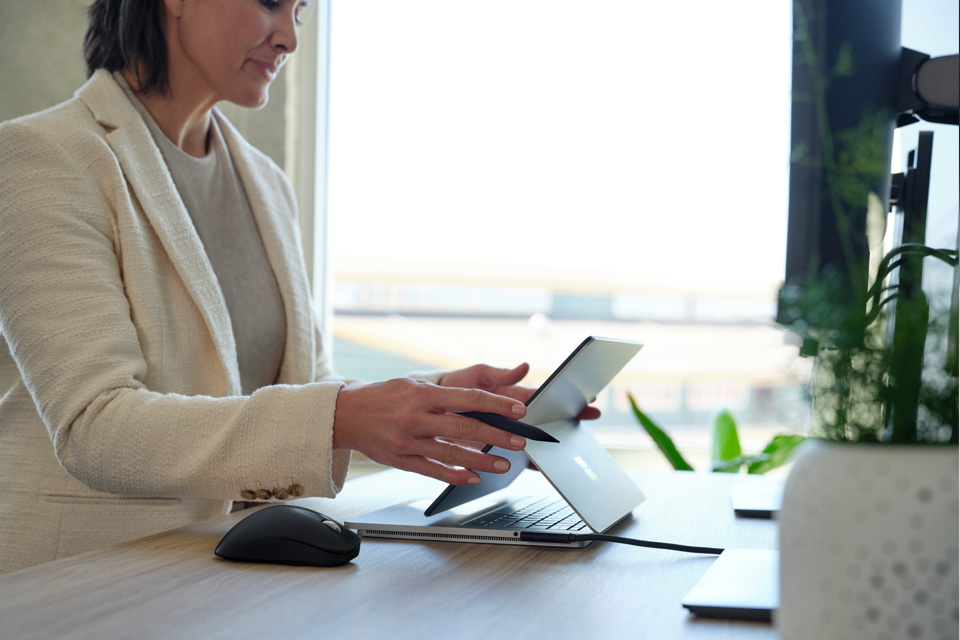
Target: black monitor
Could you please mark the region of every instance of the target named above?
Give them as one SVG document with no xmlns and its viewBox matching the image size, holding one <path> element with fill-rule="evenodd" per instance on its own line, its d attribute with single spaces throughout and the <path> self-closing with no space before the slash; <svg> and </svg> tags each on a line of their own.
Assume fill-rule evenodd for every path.
<svg viewBox="0 0 960 640">
<path fill-rule="evenodd" d="M 801 353 L 814 356 L 820 343 L 850 348 L 862 342 L 867 310 L 870 256 L 881 244 L 889 205 L 893 132 L 897 124 L 898 79 L 901 57 L 901 4 L 899 0 L 799 0 L 794 3 L 791 132 L 791 154 L 785 278 L 779 297 L 777 321 L 798 333 L 805 341 Z"/>
<path fill-rule="evenodd" d="M 933 402 L 956 405 L 957 367 L 947 361 L 948 382 L 941 397 L 922 397 L 923 358 L 930 310 L 921 287 L 924 256 L 934 256 L 956 266 L 957 249 L 938 250 L 924 246 L 927 191 L 930 173 L 932 133 L 922 132 L 917 149 L 910 152 L 907 175 L 891 177 L 893 130 L 921 119 L 948 124 L 958 123 L 958 55 L 934 58 L 901 46 L 901 0 L 795 0 L 794 5 L 794 42 L 792 76 L 791 155 L 785 279 L 779 295 L 777 321 L 802 336 L 801 353 L 828 359 L 824 388 L 833 388 L 833 399 L 822 402 L 827 426 L 847 430 L 836 435 L 846 438 L 874 437 L 882 427 L 884 439 L 892 441 L 941 440 L 917 433 L 918 407 Z M 887 216 L 892 207 L 899 213 L 893 250 L 882 256 Z M 889 302 L 886 327 L 873 322 Z M 881 417 L 875 410 L 878 400 L 886 407 Z M 949 438 L 958 440 L 955 423 Z"/>
</svg>

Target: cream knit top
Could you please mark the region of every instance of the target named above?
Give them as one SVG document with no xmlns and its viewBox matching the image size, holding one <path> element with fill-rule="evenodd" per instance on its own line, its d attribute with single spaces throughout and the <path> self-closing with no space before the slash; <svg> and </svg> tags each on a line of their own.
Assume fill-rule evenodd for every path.
<svg viewBox="0 0 960 640">
<path fill-rule="evenodd" d="M 167 138 L 119 71 L 112 74 L 143 118 L 162 154 L 181 198 L 196 228 L 224 295 L 232 324 L 243 393 L 248 395 L 259 388 L 276 382 L 282 360 L 285 343 L 285 317 L 279 288 L 270 264 L 245 191 L 231 159 L 216 118 L 211 118 L 207 156 L 199 158 L 187 154 Z"/>
</svg>

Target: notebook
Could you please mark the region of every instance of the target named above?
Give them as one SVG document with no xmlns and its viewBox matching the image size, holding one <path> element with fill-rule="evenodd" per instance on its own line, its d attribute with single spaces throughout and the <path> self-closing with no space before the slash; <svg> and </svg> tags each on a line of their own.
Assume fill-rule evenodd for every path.
<svg viewBox="0 0 960 640">
<path fill-rule="evenodd" d="M 643 345 L 637 342 L 590 336 L 579 345 L 527 401 L 528 410 L 523 422 L 539 427 L 557 439 L 558 443 L 527 441 L 526 450 L 517 452 L 487 446 L 484 450 L 510 460 L 511 470 L 503 474 L 479 473 L 481 481 L 479 485 L 448 486 L 433 500 L 420 498 L 348 520 L 346 525 L 366 537 L 425 539 L 502 544 L 535 544 L 541 546 L 583 547 L 587 541 L 568 542 L 564 540 L 529 542 L 520 539 L 523 531 L 546 533 L 606 532 L 629 515 L 644 499 L 642 492 L 577 417 L 639 351 Z M 550 496 L 516 496 L 505 490 L 532 461 L 557 492 Z"/>
<path fill-rule="evenodd" d="M 783 483 L 781 482 L 771 485 L 734 485 L 730 490 L 731 504 L 737 516 L 745 518 L 774 519 L 779 512 L 782 499 Z"/>
<path fill-rule="evenodd" d="M 682 605 L 698 617 L 771 622 L 779 603 L 779 552 L 775 550 L 737 549 L 728 549 L 721 554 L 682 601 Z"/>
</svg>

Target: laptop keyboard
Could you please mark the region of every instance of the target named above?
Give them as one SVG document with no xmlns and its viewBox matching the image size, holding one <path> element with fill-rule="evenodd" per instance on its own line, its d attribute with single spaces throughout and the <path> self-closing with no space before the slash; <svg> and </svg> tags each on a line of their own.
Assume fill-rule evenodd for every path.
<svg viewBox="0 0 960 640">
<path fill-rule="evenodd" d="M 545 498 L 521 505 L 518 509 L 516 504 L 508 505 L 482 515 L 461 525 L 465 527 L 560 532 L 577 532 L 585 529 L 586 525 L 565 501 Z"/>
</svg>

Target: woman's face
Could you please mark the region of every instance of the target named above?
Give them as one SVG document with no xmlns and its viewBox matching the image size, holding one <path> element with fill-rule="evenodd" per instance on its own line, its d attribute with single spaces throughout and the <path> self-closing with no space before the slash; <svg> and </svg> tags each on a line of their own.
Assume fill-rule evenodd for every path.
<svg viewBox="0 0 960 640">
<path fill-rule="evenodd" d="M 308 3 L 304 0 L 164 0 L 168 13 L 166 37 L 170 59 L 170 81 L 174 92 L 181 91 L 191 95 L 204 95 L 212 92 L 215 100 L 227 100 L 245 107 L 257 108 L 267 103 L 269 86 L 287 59 L 297 48 L 297 29 Z"/>
</svg>

